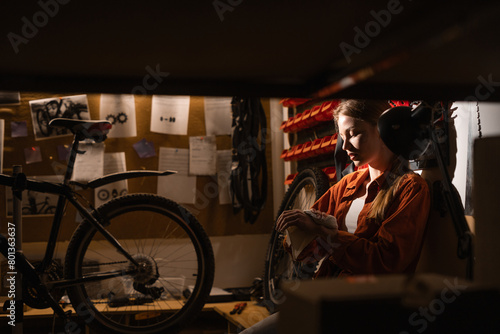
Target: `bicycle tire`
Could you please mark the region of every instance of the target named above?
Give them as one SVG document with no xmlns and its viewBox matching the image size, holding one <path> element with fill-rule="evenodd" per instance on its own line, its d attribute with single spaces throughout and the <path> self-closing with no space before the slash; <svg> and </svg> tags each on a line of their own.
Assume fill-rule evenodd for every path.
<svg viewBox="0 0 500 334">
<path fill-rule="evenodd" d="M 266 257 L 264 277 L 264 300 L 267 308 L 271 313 L 275 313 L 280 304 L 284 302 L 285 297 L 280 287 L 282 281 L 311 279 L 318 263 L 307 264 L 293 261 L 291 256 L 283 247 L 284 234 L 273 229 L 270 240 Z M 285 194 L 277 214 L 277 219 L 283 211 L 294 209 L 308 210 L 330 187 L 328 176 L 320 168 L 309 168 L 300 172 L 293 181 L 290 187 Z"/>
<path fill-rule="evenodd" d="M 30 207 L 23 207 L 22 210 L 22 215 L 28 215 L 35 214 L 32 212 L 32 208 Z"/>
<path fill-rule="evenodd" d="M 98 208 L 98 213 L 106 223 L 106 228 L 135 259 L 143 265 L 144 272 L 100 281 L 84 283 L 68 288 L 68 295 L 74 308 L 81 319 L 96 332 L 109 333 L 177 333 L 201 311 L 209 295 L 212 286 L 214 274 L 214 256 L 210 241 L 202 226 L 191 213 L 173 201 L 159 196 L 148 194 L 131 194 L 108 201 Z M 79 226 L 73 235 L 68 246 L 65 262 L 65 277 L 69 279 L 77 278 L 94 273 L 101 273 L 113 270 L 130 270 L 132 264 L 98 233 L 91 223 L 85 220 Z M 157 287 L 166 289 L 160 296 L 153 297 L 151 302 L 145 305 L 130 305 L 114 308 L 111 297 L 124 292 L 130 301 L 148 297 Z M 122 227 L 123 221 L 129 222 L 136 221 L 145 227 L 138 233 Z M 185 287 L 192 286 L 191 294 L 186 294 Z M 142 285 L 139 291 L 135 284 Z M 120 292 L 120 288 L 128 290 Z"/>
<path fill-rule="evenodd" d="M 56 206 L 49 206 L 44 210 L 44 214 L 55 214 L 56 210 Z"/>
</svg>

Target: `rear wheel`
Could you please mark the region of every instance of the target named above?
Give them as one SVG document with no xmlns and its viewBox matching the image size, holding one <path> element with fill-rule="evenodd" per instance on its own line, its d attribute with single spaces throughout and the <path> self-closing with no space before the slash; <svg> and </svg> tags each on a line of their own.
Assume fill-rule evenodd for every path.
<svg viewBox="0 0 500 334">
<path fill-rule="evenodd" d="M 175 333 L 179 331 L 200 312 L 211 290 L 214 272 L 214 261 L 212 248 L 209 239 L 199 222 L 186 210 L 174 202 L 160 196 L 141 194 L 133 194 L 114 199 L 99 207 L 98 212 L 106 224 L 106 228 L 118 241 L 127 252 L 140 264 L 138 268 L 121 254 L 87 221 L 83 222 L 75 232 L 68 247 L 65 266 L 65 277 L 69 279 L 76 278 L 98 278 L 69 288 L 68 293 L 73 306 L 81 318 L 95 331 L 107 333 Z M 106 279 L 98 279 L 99 275 L 109 275 Z"/>
<path fill-rule="evenodd" d="M 311 279 L 316 269 L 317 262 L 306 264 L 299 262 L 293 261 L 291 255 L 283 248 L 284 234 L 277 231 L 273 230 L 269 244 L 265 265 L 264 282 L 264 297 L 266 301 L 266 305 L 271 312 L 275 312 L 277 308 L 284 300 L 283 292 L 280 286 L 285 281 Z M 286 193 L 279 209 L 277 217 L 279 217 L 283 211 L 295 209 L 305 210 L 310 208 L 329 188 L 329 180 L 326 174 L 322 170 L 315 168 L 303 170 L 297 175 Z"/>
</svg>

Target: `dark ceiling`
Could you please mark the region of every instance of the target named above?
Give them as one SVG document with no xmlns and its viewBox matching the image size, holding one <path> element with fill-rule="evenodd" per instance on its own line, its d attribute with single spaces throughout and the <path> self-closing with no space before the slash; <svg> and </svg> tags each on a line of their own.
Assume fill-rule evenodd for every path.
<svg viewBox="0 0 500 334">
<path fill-rule="evenodd" d="M 497 22 L 500 15 L 500 3 L 496 1 L 430 1 L 426 0 L 342 1 L 293 1 L 221 0 L 191 1 L 125 1 L 42 0 L 38 1 L 1 1 L 0 90 L 74 92 L 142 93 L 150 94 L 285 97 L 338 97 L 461 100 L 467 99 L 500 100 L 500 29 Z"/>
</svg>

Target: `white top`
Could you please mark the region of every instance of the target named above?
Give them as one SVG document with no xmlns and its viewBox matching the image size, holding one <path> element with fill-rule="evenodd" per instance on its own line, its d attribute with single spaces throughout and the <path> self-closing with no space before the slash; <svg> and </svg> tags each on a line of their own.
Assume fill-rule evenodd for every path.
<svg viewBox="0 0 500 334">
<path fill-rule="evenodd" d="M 345 223 L 346 223 L 347 231 L 350 233 L 354 233 L 357 227 L 357 223 L 358 217 L 365 203 L 365 197 L 359 197 L 355 199 L 354 199 L 350 207 L 346 216 Z"/>
</svg>

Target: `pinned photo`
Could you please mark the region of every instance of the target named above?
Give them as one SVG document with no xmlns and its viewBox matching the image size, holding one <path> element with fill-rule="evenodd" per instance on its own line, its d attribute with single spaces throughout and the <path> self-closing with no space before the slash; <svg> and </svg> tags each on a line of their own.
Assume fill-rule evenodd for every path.
<svg viewBox="0 0 500 334">
<path fill-rule="evenodd" d="M 49 126 L 50 120 L 57 118 L 62 118 L 86 120 L 90 120 L 90 115 L 88 109 L 87 95 L 75 95 L 77 96 L 57 97 L 30 101 L 30 106 L 34 132 L 36 140 L 45 139 L 55 137 L 71 135 L 67 129 L 56 129 Z"/>
</svg>

